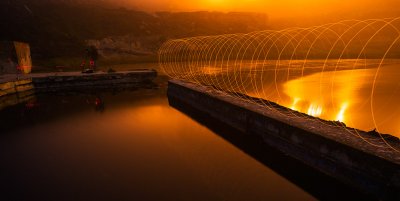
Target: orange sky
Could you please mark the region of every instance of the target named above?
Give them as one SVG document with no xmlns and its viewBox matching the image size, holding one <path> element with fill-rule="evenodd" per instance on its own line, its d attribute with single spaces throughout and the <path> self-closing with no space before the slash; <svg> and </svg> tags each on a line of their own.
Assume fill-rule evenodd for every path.
<svg viewBox="0 0 400 201">
<path fill-rule="evenodd" d="M 273 17 L 287 17 L 300 15 L 305 16 L 324 14 L 347 11 L 347 12 L 360 13 L 372 12 L 375 13 L 380 13 L 400 16 L 400 0 L 185 0 L 124 0 L 133 4 L 137 8 L 153 11 L 165 10 L 172 11 L 196 11 L 200 10 L 215 11 L 241 11 L 264 12 Z"/>
</svg>

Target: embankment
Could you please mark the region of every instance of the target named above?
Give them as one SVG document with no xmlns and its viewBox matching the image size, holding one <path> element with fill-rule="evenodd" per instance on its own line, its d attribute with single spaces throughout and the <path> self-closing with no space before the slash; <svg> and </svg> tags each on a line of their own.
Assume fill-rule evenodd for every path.
<svg viewBox="0 0 400 201">
<path fill-rule="evenodd" d="M 48 73 L 21 75 L 4 75 L 0 80 L 0 109 L 26 101 L 27 98 L 37 93 L 58 92 L 79 91 L 111 89 L 128 88 L 149 87 L 153 85 L 152 80 L 157 77 L 157 72 L 154 70 L 138 70 L 136 71 L 130 71 L 110 73 L 100 73 L 84 74 L 80 72 L 70 72 Z"/>
</svg>

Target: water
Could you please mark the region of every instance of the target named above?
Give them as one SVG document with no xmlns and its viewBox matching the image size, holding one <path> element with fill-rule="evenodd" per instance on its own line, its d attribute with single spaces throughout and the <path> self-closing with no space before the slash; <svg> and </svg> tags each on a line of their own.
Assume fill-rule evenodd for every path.
<svg viewBox="0 0 400 201">
<path fill-rule="evenodd" d="M 302 113 L 327 120 L 344 122 L 347 126 L 367 131 L 375 129 L 379 132 L 389 134 L 400 137 L 400 108 L 399 104 L 400 100 L 400 60 L 346 59 L 341 60 L 287 60 L 279 61 L 275 60 L 263 61 L 249 61 L 218 63 L 212 66 L 195 66 L 188 68 L 176 69 L 177 76 L 183 75 L 184 79 L 208 85 L 212 85 L 223 90 L 244 94 L 269 100 Z M 293 112 L 293 115 L 304 116 Z"/>
<path fill-rule="evenodd" d="M 235 131 L 224 131 L 225 135 L 209 126 L 204 126 L 185 114 L 169 106 L 164 81 L 160 89 L 144 89 L 113 93 L 109 92 L 78 94 L 60 94 L 38 95 L 23 103 L 0 111 L 0 159 L 2 163 L 0 174 L 1 195 L 0 199 L 23 200 L 45 199 L 52 200 L 98 199 L 111 200 L 162 200 L 168 199 L 179 200 L 302 200 L 331 199 L 336 196 L 348 199 L 337 184 L 312 171 L 270 149 L 264 150 L 265 145 L 253 150 L 254 144 L 243 139 L 229 140 L 225 136 L 235 136 Z M 321 70 L 321 62 L 308 61 L 312 68 L 294 68 L 276 69 L 274 65 L 270 69 L 248 65 L 250 70 L 243 68 L 240 74 L 232 74 L 213 67 L 206 69 L 202 79 L 211 83 L 220 83 L 229 89 L 270 100 L 303 113 L 331 120 L 343 121 L 349 126 L 367 130 L 375 128 L 382 132 L 399 136 L 400 108 L 397 104 L 400 100 L 399 87 L 400 65 L 396 63 L 386 64 L 377 69 L 376 62 L 354 68 L 354 61 L 347 61 L 340 64 L 328 63 L 325 70 Z"/>
<path fill-rule="evenodd" d="M 285 95 L 289 97 L 283 105 L 310 115 L 329 120 L 335 120 L 345 122 L 348 126 L 368 131 L 372 130 L 376 128 L 379 132 L 391 134 L 400 137 L 400 128 L 398 123 L 400 122 L 400 108 L 398 104 L 400 100 L 400 65 L 388 65 L 381 68 L 361 69 L 326 72 L 310 75 L 287 82 L 283 85 Z"/>
<path fill-rule="evenodd" d="M 315 200 L 313 196 L 234 146 L 206 127 L 201 125 L 184 114 L 169 106 L 164 87 L 160 89 L 145 89 L 116 93 L 106 93 L 39 95 L 28 101 L 1 111 L 0 159 L 1 163 L 0 180 L 1 188 L 0 199 L 7 200 L 219 200 Z M 294 170 L 289 165 L 286 169 Z"/>
<path fill-rule="evenodd" d="M 328 120 L 344 122 L 347 126 L 367 131 L 375 129 L 379 132 L 389 134 L 400 137 L 400 107 L 398 104 L 400 101 L 400 64 L 388 64 L 378 67 L 355 69 L 339 69 L 332 71 L 326 71 L 308 74 L 274 84 L 269 83 L 263 85 L 264 88 L 271 88 L 275 85 L 278 89 L 274 95 L 266 98 L 292 109 L 313 116 Z M 253 95 L 265 98 L 262 94 L 253 94 Z"/>
</svg>

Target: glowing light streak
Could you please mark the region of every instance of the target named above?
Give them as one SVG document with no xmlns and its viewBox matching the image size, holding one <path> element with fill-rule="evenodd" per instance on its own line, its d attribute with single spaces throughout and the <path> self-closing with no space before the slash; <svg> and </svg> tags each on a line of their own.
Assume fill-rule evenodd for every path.
<svg viewBox="0 0 400 201">
<path fill-rule="evenodd" d="M 288 115 L 303 117 L 309 115 L 328 120 L 333 120 L 348 123 L 349 119 L 345 114 L 349 109 L 354 109 L 359 105 L 371 104 L 371 120 L 374 126 L 379 130 L 375 113 L 376 109 L 373 104 L 375 91 L 375 86 L 381 69 L 389 58 L 399 56 L 400 48 L 399 36 L 400 18 L 391 18 L 389 19 L 349 20 L 306 28 L 290 28 L 282 30 L 267 30 L 244 34 L 230 34 L 226 35 L 194 37 L 168 41 L 159 49 L 159 61 L 161 69 L 169 76 L 175 79 L 180 79 L 203 85 L 210 85 L 222 90 L 231 92 L 232 95 L 247 101 L 262 105 L 268 108 L 274 108 L 269 102 L 256 102 L 250 98 L 246 98 L 243 94 L 269 100 L 304 113 L 292 112 Z M 377 67 L 370 93 L 370 100 L 362 100 L 356 105 L 351 95 L 363 84 L 360 69 L 371 68 L 367 60 L 373 58 Z M 357 74 L 346 74 L 345 70 L 357 70 Z M 313 74 L 312 80 L 320 83 L 307 84 Z M 379 147 L 375 144 L 358 135 L 362 140 Z M 319 84 L 319 88 L 309 88 Z M 351 108 L 348 101 L 352 102 Z M 340 128 L 344 124 L 338 124 Z"/>
</svg>

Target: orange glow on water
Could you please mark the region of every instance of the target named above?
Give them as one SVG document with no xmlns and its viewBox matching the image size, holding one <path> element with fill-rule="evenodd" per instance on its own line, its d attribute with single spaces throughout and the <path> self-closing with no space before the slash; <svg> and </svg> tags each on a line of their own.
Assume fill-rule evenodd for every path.
<svg viewBox="0 0 400 201">
<path fill-rule="evenodd" d="M 290 108 L 293 110 L 298 110 L 296 106 L 297 104 L 297 102 L 298 104 L 301 99 L 299 98 L 294 98 L 292 106 Z"/>
<path fill-rule="evenodd" d="M 336 118 L 337 121 L 343 122 L 345 119 L 345 113 L 348 106 L 348 105 L 347 103 L 343 103 L 338 114 Z"/>
<path fill-rule="evenodd" d="M 346 111 L 350 108 L 355 108 L 353 107 L 365 101 L 357 96 L 357 91 L 367 83 L 367 75 L 365 70 L 356 70 L 352 71 L 325 72 L 311 75 L 289 81 L 284 84 L 284 93 L 289 96 L 293 103 L 292 105 L 288 104 L 284 101 L 281 103 L 292 109 L 316 117 L 320 117 L 324 119 L 338 121 L 347 123 L 351 123 L 350 119 L 346 119 L 345 116 Z"/>
<path fill-rule="evenodd" d="M 317 117 L 321 116 L 323 110 L 321 105 L 315 104 L 311 104 L 309 107 L 308 111 L 307 113 L 312 116 Z"/>
</svg>

